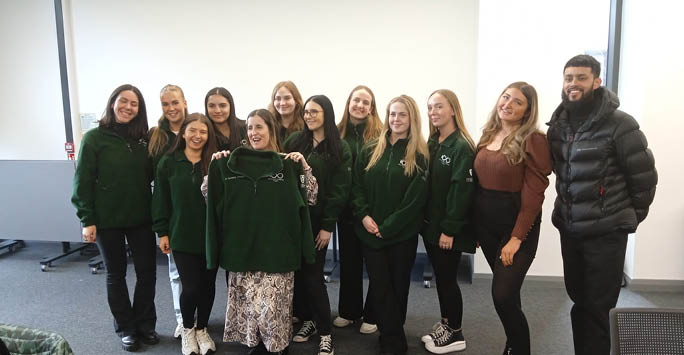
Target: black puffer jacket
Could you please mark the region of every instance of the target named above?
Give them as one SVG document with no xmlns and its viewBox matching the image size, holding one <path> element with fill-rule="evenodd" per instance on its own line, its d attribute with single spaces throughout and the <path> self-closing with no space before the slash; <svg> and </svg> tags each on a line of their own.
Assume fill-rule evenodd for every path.
<svg viewBox="0 0 684 355">
<path fill-rule="evenodd" d="M 601 100 L 583 124 L 574 133 L 570 125 L 567 112 L 562 104 L 553 113 L 547 134 L 551 149 L 556 180 L 557 195 L 551 220 L 564 237 L 577 237 L 598 236 L 617 231 L 634 232 L 640 222 L 644 220 L 655 194 L 657 174 L 652 153 L 647 147 L 647 141 L 633 117 L 617 109 L 619 105 L 619 98 L 608 89 L 600 88 L 594 92 Z"/>
</svg>

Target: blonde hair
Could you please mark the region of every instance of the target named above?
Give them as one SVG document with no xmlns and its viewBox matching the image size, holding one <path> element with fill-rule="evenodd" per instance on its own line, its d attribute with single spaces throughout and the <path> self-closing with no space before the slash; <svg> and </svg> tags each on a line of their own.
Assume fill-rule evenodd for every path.
<svg viewBox="0 0 684 355">
<path fill-rule="evenodd" d="M 500 150 L 510 165 L 515 165 L 521 163 L 525 158 L 525 151 L 528 138 L 534 133 L 545 134 L 537 128 L 538 120 L 538 100 L 536 91 L 534 87 L 525 82 L 520 81 L 512 83 L 505 88 L 499 96 L 500 97 L 510 88 L 515 88 L 521 91 L 527 100 L 528 106 L 522 118 L 520 126 L 504 138 Z M 497 111 L 498 99 L 489 116 L 488 120 L 483 129 L 483 133 L 477 146 L 478 150 L 483 148 L 493 141 L 498 132 L 502 130 L 502 123 Z"/>
<path fill-rule="evenodd" d="M 293 114 L 293 120 L 289 127 L 287 127 L 287 135 L 304 129 L 304 123 L 303 114 L 304 106 L 302 97 L 294 82 L 287 80 L 289 81 L 282 81 L 276 84 L 272 92 L 271 98 L 268 109 L 274 117 L 280 126 L 282 126 L 282 118 L 280 114 L 273 105 L 277 91 L 284 86 L 292 95 L 295 102 L 295 108 Z"/>
<path fill-rule="evenodd" d="M 439 89 L 431 93 L 429 97 L 430 98 L 436 94 L 438 94 L 445 98 L 451 107 L 454 113 L 453 120 L 461 136 L 468 144 L 472 151 L 476 150 L 475 144 L 465 125 L 461 108 L 457 95 L 453 91 L 446 89 Z M 439 130 L 432 124 L 432 121 L 429 121 L 429 131 L 431 136 Z"/>
<path fill-rule="evenodd" d="M 423 137 L 421 130 L 421 120 L 419 111 L 415 100 L 409 96 L 405 95 L 401 95 L 392 99 L 387 105 L 385 122 L 380 137 L 376 140 L 374 149 L 372 153 L 368 164 L 364 170 L 369 171 L 379 160 L 385 151 L 390 130 L 389 124 L 390 106 L 396 102 L 404 104 L 407 109 L 409 116 L 409 124 L 408 141 L 404 158 L 406 163 L 404 167 L 404 174 L 407 176 L 412 176 L 416 170 L 422 170 L 418 164 L 417 158 L 417 154 L 423 155 L 426 165 L 429 158 L 429 152 L 426 141 Z"/>
<path fill-rule="evenodd" d="M 167 123 L 168 121 L 163 112 L 156 127 L 153 131 L 148 148 L 149 157 L 156 157 L 164 154 L 163 149 L 168 143 L 170 139 L 166 133 L 166 132 L 161 129 L 161 125 L 166 121 Z M 183 100 L 185 100 L 184 94 L 182 90 L 179 86 L 171 84 L 167 84 L 160 90 L 160 97 L 169 92 L 174 92 L 180 95 Z M 188 114 L 187 106 L 184 110 L 184 116 L 183 121 L 187 118 Z"/>
<path fill-rule="evenodd" d="M 349 109 L 351 98 L 356 91 L 363 90 L 367 91 L 371 97 L 371 106 L 370 111 L 366 119 L 367 123 L 363 135 L 363 143 L 367 143 L 374 139 L 377 139 L 380 135 L 382 131 L 382 126 L 383 124 L 378 115 L 376 102 L 374 94 L 369 87 L 362 85 L 357 85 L 350 93 L 346 102 L 342 118 L 337 127 L 340 133 L 340 138 L 344 139 L 346 135 L 346 129 L 350 118 Z"/>
</svg>

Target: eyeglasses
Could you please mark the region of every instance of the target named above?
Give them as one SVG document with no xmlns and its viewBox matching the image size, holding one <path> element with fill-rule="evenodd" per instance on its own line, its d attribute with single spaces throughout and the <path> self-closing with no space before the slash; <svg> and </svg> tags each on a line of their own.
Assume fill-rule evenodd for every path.
<svg viewBox="0 0 684 355">
<path fill-rule="evenodd" d="M 315 110 L 305 110 L 303 113 L 304 117 L 309 116 L 312 118 L 317 118 L 315 117 L 319 116 L 317 115 L 323 111 Z"/>
</svg>

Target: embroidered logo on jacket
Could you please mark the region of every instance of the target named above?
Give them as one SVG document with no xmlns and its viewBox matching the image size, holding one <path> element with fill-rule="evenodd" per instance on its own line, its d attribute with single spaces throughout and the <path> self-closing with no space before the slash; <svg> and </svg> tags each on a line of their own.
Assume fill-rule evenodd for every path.
<svg viewBox="0 0 684 355">
<path fill-rule="evenodd" d="M 451 158 L 445 155 L 442 155 L 440 158 L 440 160 L 441 164 L 445 166 L 449 166 L 451 162 Z"/>
<path fill-rule="evenodd" d="M 280 173 L 276 173 L 270 176 L 268 179 L 273 182 L 280 182 L 284 181 L 284 175 L 281 171 Z"/>
<path fill-rule="evenodd" d="M 402 159 L 402 160 L 399 161 L 398 165 L 402 167 L 405 167 L 406 165 L 406 161 Z"/>
</svg>

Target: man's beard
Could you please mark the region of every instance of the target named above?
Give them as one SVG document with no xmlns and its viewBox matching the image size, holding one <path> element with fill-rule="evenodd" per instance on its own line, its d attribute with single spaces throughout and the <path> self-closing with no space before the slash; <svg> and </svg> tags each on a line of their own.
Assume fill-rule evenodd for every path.
<svg viewBox="0 0 684 355">
<path fill-rule="evenodd" d="M 582 97 L 577 101 L 570 101 L 569 98 L 564 89 L 562 89 L 562 103 L 566 110 L 572 112 L 576 112 L 586 110 L 592 106 L 594 98 L 594 90 L 587 92 L 583 93 Z"/>
</svg>

